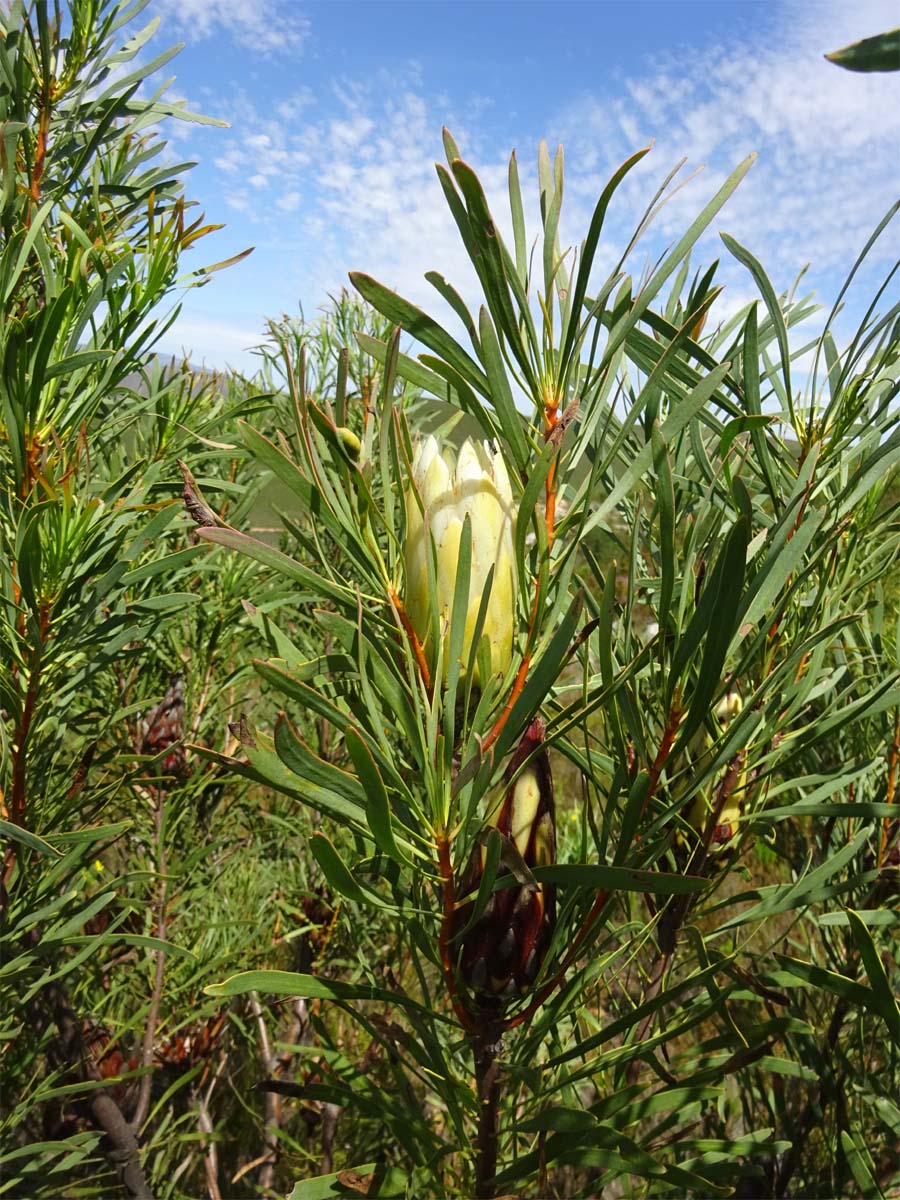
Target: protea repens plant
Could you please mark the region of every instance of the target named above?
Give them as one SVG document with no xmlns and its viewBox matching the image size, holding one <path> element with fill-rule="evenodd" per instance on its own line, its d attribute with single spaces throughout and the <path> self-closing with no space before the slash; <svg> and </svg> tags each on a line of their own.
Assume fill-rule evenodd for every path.
<svg viewBox="0 0 900 1200">
<path fill-rule="evenodd" d="M 509 999 L 530 989 L 538 975 L 551 940 L 557 916 L 554 885 L 526 882 L 495 891 L 478 919 L 469 927 L 475 899 L 459 907 L 454 934 L 458 940 L 458 966 L 460 977 L 479 1008 L 497 1012 Z M 501 857 L 521 878 L 521 863 L 530 871 L 555 862 L 555 805 L 549 756 L 544 746 L 545 724 L 540 717 L 533 720 L 512 756 L 504 776 L 505 791 L 501 803 L 488 818 L 487 826 L 496 828 L 502 839 Z M 474 850 L 461 883 L 461 895 L 476 893 L 486 864 L 482 837 Z"/>
</svg>

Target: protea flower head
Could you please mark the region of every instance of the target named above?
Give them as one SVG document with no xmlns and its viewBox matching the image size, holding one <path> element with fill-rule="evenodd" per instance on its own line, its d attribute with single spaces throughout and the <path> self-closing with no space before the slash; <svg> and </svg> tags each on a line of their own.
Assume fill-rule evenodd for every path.
<svg viewBox="0 0 900 1200">
<path fill-rule="evenodd" d="M 448 665 L 450 622 L 464 520 L 468 514 L 471 526 L 472 550 L 468 602 L 461 656 L 464 673 L 468 661 L 482 598 L 491 566 L 494 572 L 483 629 L 491 648 L 491 674 L 504 674 L 511 662 L 515 605 L 514 512 L 510 484 L 503 458 L 486 445 L 466 440 L 456 457 L 450 449 L 440 449 L 435 436 L 429 436 L 415 451 L 412 467 L 412 482 L 419 499 L 408 489 L 406 498 L 405 587 L 404 602 L 408 616 L 433 668 L 438 653 L 431 632 L 431 616 L 435 605 L 443 644 L 444 674 Z M 437 558 L 437 593 L 432 597 L 429 586 L 428 556 L 433 537 Z"/>
<path fill-rule="evenodd" d="M 536 979 L 552 937 L 556 918 L 555 887 L 539 883 L 536 888 L 524 884 L 496 891 L 473 926 L 462 934 L 472 914 L 472 901 L 460 907 L 456 915 L 459 972 L 463 980 L 482 1006 L 496 1009 L 515 994 L 527 991 Z M 504 775 L 505 795 L 488 820 L 516 850 L 528 869 L 548 865 L 555 861 L 555 809 L 550 760 L 544 747 L 545 723 L 537 717 L 526 731 Z M 484 849 L 477 844 L 459 886 L 463 895 L 477 890 L 484 866 Z"/>
</svg>

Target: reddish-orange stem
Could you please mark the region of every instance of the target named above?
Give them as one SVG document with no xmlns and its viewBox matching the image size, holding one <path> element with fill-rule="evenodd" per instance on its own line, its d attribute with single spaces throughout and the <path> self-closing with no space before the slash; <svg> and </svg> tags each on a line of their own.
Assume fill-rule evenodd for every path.
<svg viewBox="0 0 900 1200">
<path fill-rule="evenodd" d="M 431 695 L 432 689 L 431 677 L 425 656 L 423 647 L 413 627 L 410 619 L 396 591 L 391 589 L 391 599 L 396 608 L 399 618 L 408 638 L 424 684 L 427 692 Z"/>
<path fill-rule="evenodd" d="M 649 773 L 649 781 L 647 791 L 642 806 L 640 816 L 643 816 L 658 787 L 660 776 L 668 758 L 675 740 L 680 723 L 681 713 L 677 706 L 673 706 L 669 716 L 667 725 L 663 737 Z"/>
<path fill-rule="evenodd" d="M 578 954 L 582 945 L 595 924 L 610 895 L 609 890 L 605 889 L 598 892 L 593 905 L 581 925 L 578 932 L 557 973 L 538 992 L 526 1009 L 510 1020 L 506 1026 L 510 1029 L 516 1027 L 531 1017 L 549 996 L 563 983 L 565 976 Z"/>
<path fill-rule="evenodd" d="M 549 469 L 545 487 L 546 494 L 545 517 L 548 540 L 548 544 L 551 548 L 554 540 L 555 528 L 556 488 L 556 471 L 557 465 L 555 461 Z"/>
<path fill-rule="evenodd" d="M 482 752 L 487 751 L 495 742 L 504 728 L 516 701 L 523 690 L 531 660 L 530 655 L 525 655 L 521 663 L 508 699 L 499 717 L 487 736 L 481 744 Z"/>
</svg>

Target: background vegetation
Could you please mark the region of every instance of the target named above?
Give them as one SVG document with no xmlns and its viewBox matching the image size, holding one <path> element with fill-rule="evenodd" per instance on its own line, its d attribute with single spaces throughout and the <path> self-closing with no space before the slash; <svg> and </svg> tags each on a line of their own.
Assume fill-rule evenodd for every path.
<svg viewBox="0 0 900 1200">
<path fill-rule="evenodd" d="M 12 3 L 0 17 L 0 780 L 4 845 L 0 977 L 0 1195 L 28 1197 L 451 1196 L 889 1196 L 898 1192 L 897 772 L 900 725 L 898 642 L 898 309 L 888 280 L 846 346 L 826 331 L 810 346 L 794 332 L 814 301 L 776 293 L 751 251 L 724 237 L 761 299 L 721 324 L 714 269 L 691 269 L 689 253 L 751 164 L 742 164 L 646 280 L 590 274 L 607 204 L 638 153 L 612 177 L 576 256 L 558 247 L 563 161 L 540 155 L 541 229 L 534 252 L 525 234 L 515 158 L 509 166 L 513 246 L 504 247 L 478 181 L 448 134 L 440 181 L 485 295 L 476 315 L 438 273 L 429 277 L 470 334 L 465 347 L 423 313 L 363 274 L 313 323 L 286 316 L 270 322 L 257 377 L 216 376 L 153 355 L 184 286 L 204 286 L 223 264 L 196 265 L 211 230 L 185 196 L 188 166 L 167 158 L 160 119 L 198 120 L 148 85 L 171 54 L 154 57 L 136 6 L 73 0 L 66 9 Z M 425 673 L 404 615 L 404 503 L 415 443 L 432 431 L 447 445 L 480 435 L 505 457 L 518 516 L 516 629 L 510 670 L 473 685 L 475 661 Z M 488 1009 L 457 969 L 453 929 L 486 813 L 508 786 L 510 755 L 541 714 L 556 791 L 556 863 L 535 867 L 489 836 L 472 921 L 509 886 L 556 888 L 558 917 L 536 987 Z M 470 568 L 465 534 L 449 645 L 460 648 Z"/>
</svg>

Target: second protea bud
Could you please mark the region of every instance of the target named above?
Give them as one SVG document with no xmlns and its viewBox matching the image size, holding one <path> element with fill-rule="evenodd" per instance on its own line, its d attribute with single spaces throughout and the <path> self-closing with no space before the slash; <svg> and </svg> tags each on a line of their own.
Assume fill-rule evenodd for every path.
<svg viewBox="0 0 900 1200">
<path fill-rule="evenodd" d="M 734 835 L 736 823 L 741 814 L 746 783 L 746 770 L 742 760 L 736 777 L 729 788 L 711 836 L 710 845 L 711 852 L 726 845 Z M 712 803 L 705 791 L 699 791 L 685 814 L 686 820 L 698 834 L 703 835 L 712 810 Z M 714 715 L 717 724 L 723 731 L 743 710 L 743 702 L 737 690 L 729 690 L 715 708 Z M 708 752 L 713 740 L 705 733 L 703 751 Z"/>
<path fill-rule="evenodd" d="M 505 673 L 511 661 L 515 610 L 515 573 L 513 545 L 514 513 L 510 483 L 502 456 L 468 439 L 455 457 L 451 449 L 440 450 L 435 436 L 430 436 L 415 450 L 411 478 L 418 497 L 409 489 L 406 498 L 405 585 L 404 603 L 414 631 L 422 644 L 432 670 L 438 655 L 432 634 L 432 616 L 435 606 L 443 645 L 443 671 L 446 676 L 450 635 L 449 626 L 458 572 L 460 546 L 466 515 L 471 523 L 471 569 L 461 657 L 463 673 L 468 663 L 481 602 L 490 570 L 495 569 L 483 627 L 490 646 L 492 674 Z M 430 593 L 428 563 L 431 537 L 436 548 L 436 596 Z"/>
<path fill-rule="evenodd" d="M 497 1008 L 514 995 L 528 990 L 538 975 L 551 940 L 556 920 L 555 887 L 545 884 L 523 884 L 495 891 L 478 920 L 466 930 L 473 912 L 473 901 L 461 906 L 456 915 L 457 958 L 461 978 L 482 1006 Z M 537 717 L 527 730 L 511 760 L 504 777 L 506 791 L 499 807 L 488 820 L 499 831 L 510 854 L 517 854 L 530 870 L 555 863 L 555 809 L 550 761 L 544 744 L 545 726 Z M 477 844 L 460 885 L 461 895 L 476 892 L 483 873 L 484 849 Z"/>
</svg>

